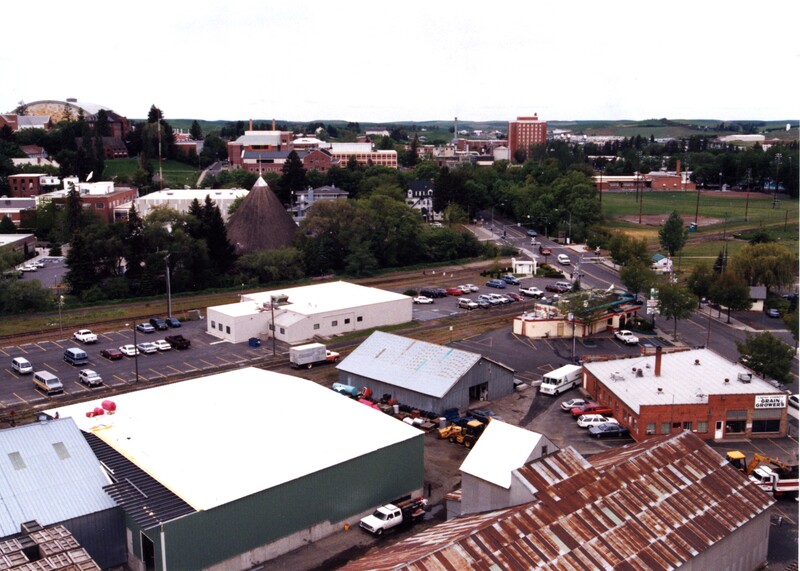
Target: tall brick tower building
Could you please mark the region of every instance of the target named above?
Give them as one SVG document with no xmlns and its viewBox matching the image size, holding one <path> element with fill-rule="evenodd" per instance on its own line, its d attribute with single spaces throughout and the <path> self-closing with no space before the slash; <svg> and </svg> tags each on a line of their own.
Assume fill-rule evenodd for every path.
<svg viewBox="0 0 800 571">
<path fill-rule="evenodd" d="M 516 121 L 509 121 L 508 137 L 509 155 L 513 161 L 515 153 L 520 148 L 527 151 L 530 145 L 545 144 L 547 139 L 547 122 L 539 120 L 538 115 L 536 114 L 531 117 L 518 117 Z"/>
</svg>

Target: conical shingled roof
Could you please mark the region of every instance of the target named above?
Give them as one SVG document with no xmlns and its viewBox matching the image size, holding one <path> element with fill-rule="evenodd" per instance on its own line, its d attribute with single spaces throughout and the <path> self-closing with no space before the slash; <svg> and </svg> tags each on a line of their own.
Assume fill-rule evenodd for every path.
<svg viewBox="0 0 800 571">
<path fill-rule="evenodd" d="M 259 178 L 234 214 L 229 218 L 227 230 L 229 240 L 236 248 L 237 254 L 247 254 L 257 251 L 290 247 L 293 243 L 294 234 L 297 228 L 290 215 L 262 177 Z"/>
</svg>

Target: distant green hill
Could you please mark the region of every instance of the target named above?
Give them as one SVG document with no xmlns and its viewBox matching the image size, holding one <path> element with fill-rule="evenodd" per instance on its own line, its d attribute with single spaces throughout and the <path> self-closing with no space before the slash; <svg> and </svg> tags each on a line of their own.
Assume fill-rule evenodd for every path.
<svg viewBox="0 0 800 571">
<path fill-rule="evenodd" d="M 758 133 L 784 140 L 798 140 L 798 124 L 796 120 L 763 121 L 755 120 L 726 121 L 714 119 L 671 119 L 661 118 L 640 120 L 548 120 L 548 128 L 553 129 L 564 129 L 578 135 L 597 135 L 634 137 L 638 135 L 644 137 L 666 138 L 673 137 L 677 138 L 698 135 L 717 136 L 741 133 Z M 451 129 L 455 126 L 455 120 L 428 120 L 424 121 L 359 122 L 362 130 L 384 127 L 402 127 L 411 135 L 415 133 L 432 138 L 452 137 Z M 471 121 L 467 119 L 458 119 L 458 130 L 507 131 L 508 121 Z M 322 123 L 340 128 L 346 126 L 347 120 L 317 120 L 304 122 L 277 118 L 275 123 L 292 126 L 300 126 L 312 123 Z M 197 120 L 204 133 L 215 131 L 238 120 Z M 167 119 L 174 128 L 188 130 L 194 119 Z M 253 123 L 271 123 L 272 119 L 254 119 Z M 786 124 L 791 124 L 792 128 L 787 131 Z M 140 122 L 144 119 L 133 119 Z"/>
</svg>

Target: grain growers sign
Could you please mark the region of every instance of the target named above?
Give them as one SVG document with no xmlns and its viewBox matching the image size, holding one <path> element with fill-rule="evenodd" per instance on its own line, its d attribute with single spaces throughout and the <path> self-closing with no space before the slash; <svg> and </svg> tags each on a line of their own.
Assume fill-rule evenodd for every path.
<svg viewBox="0 0 800 571">
<path fill-rule="evenodd" d="M 762 409 L 785 408 L 787 405 L 787 395 L 755 395 L 755 409 Z"/>
</svg>

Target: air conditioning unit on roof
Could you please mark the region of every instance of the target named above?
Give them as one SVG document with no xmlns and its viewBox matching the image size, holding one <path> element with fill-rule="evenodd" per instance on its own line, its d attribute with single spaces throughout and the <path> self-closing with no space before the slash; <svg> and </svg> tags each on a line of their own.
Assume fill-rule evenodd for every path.
<svg viewBox="0 0 800 571">
<path fill-rule="evenodd" d="M 740 382 L 745 383 L 750 383 L 752 379 L 752 375 L 753 374 L 749 373 L 740 372 L 737 377 Z"/>
</svg>

